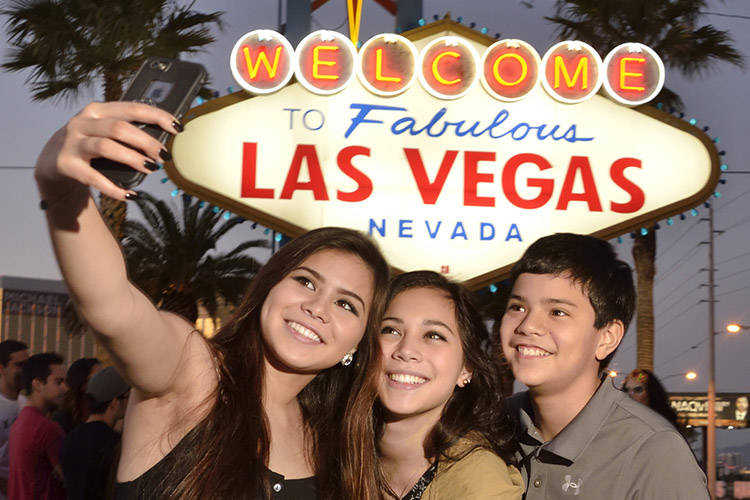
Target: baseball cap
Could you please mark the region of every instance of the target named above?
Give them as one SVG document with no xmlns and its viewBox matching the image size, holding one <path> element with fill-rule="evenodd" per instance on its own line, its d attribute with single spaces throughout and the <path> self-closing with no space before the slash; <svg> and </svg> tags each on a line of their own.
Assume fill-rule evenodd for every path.
<svg viewBox="0 0 750 500">
<path fill-rule="evenodd" d="M 130 389 L 130 385 L 124 380 L 114 367 L 109 366 L 103 369 L 98 372 L 89 380 L 86 393 L 98 403 L 104 403 L 112 400 L 126 393 Z"/>
</svg>

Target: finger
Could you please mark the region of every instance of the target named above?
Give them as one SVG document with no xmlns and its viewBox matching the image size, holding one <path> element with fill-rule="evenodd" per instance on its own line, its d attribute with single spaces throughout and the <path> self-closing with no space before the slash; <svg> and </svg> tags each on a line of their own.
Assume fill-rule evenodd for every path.
<svg viewBox="0 0 750 500">
<path fill-rule="evenodd" d="M 136 170 L 147 174 L 152 172 L 157 169 L 157 164 L 139 152 L 127 146 L 110 139 L 101 137 L 86 137 L 81 142 L 80 149 L 81 157 L 85 160 L 91 160 L 95 158 L 104 158 L 127 165 Z"/>
<path fill-rule="evenodd" d="M 89 166 L 85 161 L 78 159 L 77 171 L 84 173 L 77 180 L 83 184 L 95 188 L 105 195 L 118 200 L 123 201 L 127 200 L 126 196 L 133 191 L 120 188 L 102 174 Z M 85 166 L 88 169 L 84 170 Z"/>
<path fill-rule="evenodd" d="M 163 129 L 173 134 L 178 133 L 178 129 L 172 124 L 179 123 L 175 117 L 170 113 L 157 107 L 142 103 L 122 101 L 104 103 L 96 102 L 88 104 L 78 115 L 97 119 L 106 118 L 116 118 L 127 121 L 145 123 L 157 125 Z"/>
<path fill-rule="evenodd" d="M 165 147 L 159 141 L 145 131 L 126 121 L 112 118 L 98 120 L 86 120 L 82 121 L 79 127 L 79 132 L 85 136 L 104 138 L 111 139 L 130 147 L 141 151 L 153 159 L 160 161 L 159 153 Z"/>
</svg>

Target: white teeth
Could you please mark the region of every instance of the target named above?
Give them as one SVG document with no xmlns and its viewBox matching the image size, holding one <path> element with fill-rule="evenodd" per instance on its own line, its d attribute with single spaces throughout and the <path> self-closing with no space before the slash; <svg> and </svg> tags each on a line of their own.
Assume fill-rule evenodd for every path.
<svg viewBox="0 0 750 500">
<path fill-rule="evenodd" d="M 425 383 L 427 380 L 423 378 L 417 376 L 406 374 L 396 373 L 392 373 L 388 375 L 390 379 L 400 383 L 403 383 L 413 385 L 417 385 Z"/>
<path fill-rule="evenodd" d="M 288 325 L 296 332 L 302 336 L 308 338 L 317 342 L 322 342 L 321 338 L 314 332 L 300 324 L 293 321 L 288 321 Z"/>
<path fill-rule="evenodd" d="M 551 353 L 539 348 L 527 346 L 517 346 L 517 349 L 520 354 L 526 356 L 532 356 L 545 357 L 550 355 Z"/>
</svg>

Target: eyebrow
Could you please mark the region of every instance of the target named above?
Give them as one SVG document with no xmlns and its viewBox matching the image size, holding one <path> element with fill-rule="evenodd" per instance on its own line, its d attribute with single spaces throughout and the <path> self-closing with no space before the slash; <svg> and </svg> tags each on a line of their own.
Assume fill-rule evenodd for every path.
<svg viewBox="0 0 750 500">
<path fill-rule="evenodd" d="M 455 335 L 455 333 L 448 325 L 441 321 L 437 320 L 426 319 L 422 323 L 423 325 L 428 326 L 440 326 L 448 330 L 451 334 Z M 382 319 L 382 321 L 391 321 L 400 324 L 404 324 L 404 320 L 397 317 L 387 316 Z"/>
<path fill-rule="evenodd" d="M 335 289 L 339 293 L 351 297 L 356 300 L 359 301 L 363 309 L 367 309 L 364 301 L 359 295 L 352 291 L 344 288 L 339 287 Z M 326 279 L 318 272 L 311 268 L 304 266 L 300 266 L 294 270 L 304 270 L 312 274 L 315 278 L 321 282 L 325 283 Z"/>
<path fill-rule="evenodd" d="M 558 298 L 542 298 L 542 302 L 546 304 L 564 304 L 576 308 L 578 307 L 577 304 L 567 300 Z M 526 301 L 526 298 L 520 295 L 516 294 L 511 294 L 509 298 L 522 301 Z"/>
</svg>

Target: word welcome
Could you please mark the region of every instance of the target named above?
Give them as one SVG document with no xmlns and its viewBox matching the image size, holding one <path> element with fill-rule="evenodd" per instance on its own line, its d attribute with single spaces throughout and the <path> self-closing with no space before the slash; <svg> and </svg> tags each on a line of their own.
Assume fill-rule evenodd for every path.
<svg viewBox="0 0 750 500">
<path fill-rule="evenodd" d="M 241 37 L 234 46 L 230 61 L 233 76 L 239 85 L 253 94 L 266 94 L 278 91 L 295 75 L 298 82 L 311 92 L 322 95 L 334 94 L 346 88 L 356 76 L 365 88 L 376 95 L 392 96 L 405 92 L 417 79 L 426 91 L 439 99 L 457 99 L 465 95 L 479 82 L 492 97 L 502 101 L 516 101 L 526 96 L 540 83 L 552 98 L 565 103 L 583 102 L 595 95 L 602 85 L 612 98 L 625 105 L 640 105 L 654 98 L 662 88 L 664 81 L 664 66 L 658 55 L 649 47 L 640 43 L 626 43 L 614 48 L 603 61 L 597 52 L 588 44 L 578 41 L 561 42 L 551 47 L 541 59 L 534 48 L 522 40 L 509 39 L 498 41 L 487 48 L 480 57 L 473 45 L 467 40 L 457 36 L 442 36 L 431 41 L 419 52 L 411 41 L 396 34 L 379 34 L 367 41 L 358 52 L 349 39 L 337 32 L 322 30 L 307 35 L 294 50 L 285 37 L 273 30 L 254 30 Z"/>
</svg>

